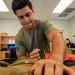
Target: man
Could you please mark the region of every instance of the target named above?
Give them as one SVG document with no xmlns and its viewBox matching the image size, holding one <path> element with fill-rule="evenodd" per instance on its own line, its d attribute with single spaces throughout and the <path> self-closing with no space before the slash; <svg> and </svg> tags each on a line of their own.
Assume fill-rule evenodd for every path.
<svg viewBox="0 0 75 75">
<path fill-rule="evenodd" d="M 47 21 L 45 21 L 35 20 L 34 15 L 34 10 L 30 1 L 28 0 L 13 0 L 12 5 L 12 9 L 15 14 L 20 22 L 22 26 L 22 27 L 17 34 L 15 38 L 16 48 L 17 46 L 16 54 L 17 52 L 18 59 L 23 59 L 27 57 L 34 58 L 40 58 L 38 57 L 42 58 L 41 60 L 40 60 L 36 63 L 34 65 L 31 69 L 31 72 L 35 74 L 33 75 L 41 75 L 44 67 L 44 75 L 62 75 L 63 71 L 63 67 L 62 65 L 64 58 L 64 57 L 66 50 L 66 44 L 64 40 L 61 36 L 56 28 L 51 24 Z M 48 53 L 50 53 L 49 43 L 52 42 L 52 50 L 51 54 L 50 59 L 46 59 L 47 60 L 43 59 L 44 58 L 45 58 L 45 54 Z"/>
</svg>

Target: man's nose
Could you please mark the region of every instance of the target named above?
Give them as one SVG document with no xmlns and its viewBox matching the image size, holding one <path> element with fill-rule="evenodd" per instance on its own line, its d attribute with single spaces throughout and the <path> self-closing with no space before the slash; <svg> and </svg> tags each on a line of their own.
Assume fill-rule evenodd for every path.
<svg viewBox="0 0 75 75">
<path fill-rule="evenodd" d="M 26 17 L 24 17 L 24 21 L 27 22 L 28 22 L 28 18 Z"/>
</svg>

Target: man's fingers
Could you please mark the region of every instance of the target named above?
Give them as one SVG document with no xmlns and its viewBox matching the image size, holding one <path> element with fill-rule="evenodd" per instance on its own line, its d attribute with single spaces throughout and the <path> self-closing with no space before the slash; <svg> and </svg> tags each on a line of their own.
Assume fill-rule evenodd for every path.
<svg viewBox="0 0 75 75">
<path fill-rule="evenodd" d="M 40 49 L 35 49 L 28 55 L 31 57 L 35 57 L 39 56 L 39 53 Z"/>
<path fill-rule="evenodd" d="M 36 58 L 40 57 L 40 54 L 38 53 L 32 56 L 29 57 L 31 58 Z"/>
<path fill-rule="evenodd" d="M 46 63 L 45 64 L 44 75 L 54 75 L 54 64 L 53 63 L 55 62 L 49 61 Z"/>
<path fill-rule="evenodd" d="M 46 60 L 43 59 L 41 60 L 39 60 L 36 64 L 35 62 L 35 66 L 32 67 L 30 72 L 33 73 L 35 74 L 33 75 L 42 75 L 43 72 L 43 75 L 63 75 L 63 64 L 59 62 L 55 61 L 51 59 L 44 59 Z"/>
<path fill-rule="evenodd" d="M 34 73 L 34 75 L 42 75 L 42 73 L 44 62 L 42 60 L 40 63 L 40 61 L 36 63 L 32 66 L 32 67 L 30 71 L 32 73 Z"/>
<path fill-rule="evenodd" d="M 53 75 L 63 75 L 63 64 L 59 62 L 57 62 L 55 68 L 55 74 Z"/>
<path fill-rule="evenodd" d="M 40 49 L 35 49 L 29 54 L 31 55 L 35 55 L 33 54 L 39 53 Z"/>
</svg>

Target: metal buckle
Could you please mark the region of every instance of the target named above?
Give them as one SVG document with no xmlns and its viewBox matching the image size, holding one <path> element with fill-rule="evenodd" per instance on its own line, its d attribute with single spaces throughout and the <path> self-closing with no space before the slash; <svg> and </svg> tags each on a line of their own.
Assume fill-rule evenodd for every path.
<svg viewBox="0 0 75 75">
<path fill-rule="evenodd" d="M 26 59 L 25 64 L 29 64 L 29 60 L 27 60 Z"/>
</svg>

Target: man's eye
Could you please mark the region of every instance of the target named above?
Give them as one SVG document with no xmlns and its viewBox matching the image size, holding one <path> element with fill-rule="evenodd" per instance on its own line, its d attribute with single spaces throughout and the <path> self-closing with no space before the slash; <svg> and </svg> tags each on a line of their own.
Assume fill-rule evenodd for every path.
<svg viewBox="0 0 75 75">
<path fill-rule="evenodd" d="M 19 18 L 19 19 L 23 19 L 23 16 L 22 16 L 20 17 Z"/>
<path fill-rule="evenodd" d="M 30 13 L 26 14 L 26 17 L 29 17 L 30 15 Z"/>
</svg>

